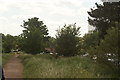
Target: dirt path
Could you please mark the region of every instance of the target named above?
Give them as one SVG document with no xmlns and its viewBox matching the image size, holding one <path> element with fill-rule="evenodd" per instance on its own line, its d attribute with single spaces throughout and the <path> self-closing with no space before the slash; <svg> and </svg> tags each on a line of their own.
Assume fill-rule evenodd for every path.
<svg viewBox="0 0 120 80">
<path fill-rule="evenodd" d="M 23 74 L 22 76 L 23 72 L 23 66 L 21 62 L 20 63 L 20 59 L 17 58 L 18 54 L 17 54 L 12 57 L 11 58 L 6 64 L 5 63 L 4 70 L 5 78 L 23 78 Z"/>
</svg>

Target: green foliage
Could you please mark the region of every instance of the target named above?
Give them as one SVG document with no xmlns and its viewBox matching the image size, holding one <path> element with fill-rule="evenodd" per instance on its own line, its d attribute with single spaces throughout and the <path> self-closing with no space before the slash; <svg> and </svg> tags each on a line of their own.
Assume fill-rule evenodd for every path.
<svg viewBox="0 0 120 80">
<path fill-rule="evenodd" d="M 118 31 L 118 27 L 112 27 L 111 29 L 107 30 L 107 35 L 105 35 L 105 39 L 101 41 L 101 42 L 100 46 L 104 47 L 102 46 L 106 47 L 106 50 L 102 50 L 105 52 L 117 54 L 118 52 L 118 36 L 119 32 Z"/>
<path fill-rule="evenodd" d="M 56 39 L 54 37 L 50 37 L 49 40 L 49 47 L 51 48 L 55 48 L 56 44 Z"/>
<path fill-rule="evenodd" d="M 109 74 L 108 71 L 109 70 L 107 66 L 101 64 L 97 64 L 93 62 L 90 58 L 86 57 L 75 56 L 73 57 L 66 57 L 68 58 L 64 57 L 55 59 L 53 56 L 47 54 L 39 55 L 41 54 L 33 55 L 24 54 L 19 57 L 22 59 L 22 62 L 24 66 L 24 77 L 27 78 L 112 78 L 117 76 L 113 73 L 114 74 Z"/>
<path fill-rule="evenodd" d="M 98 45 L 99 45 L 100 40 L 98 32 L 92 32 L 90 33 L 91 32 L 88 33 L 83 36 L 83 45 L 82 46 L 84 50 L 86 50 L 90 48 L 90 47 L 94 47 Z"/>
<path fill-rule="evenodd" d="M 100 45 L 95 47 L 96 48 L 92 48 L 89 50 L 87 51 L 92 55 L 97 57 L 96 61 L 97 59 L 97 62 L 102 63 L 104 65 L 110 66 L 109 67 L 115 75 L 116 74 L 117 74 L 119 68 L 118 67 L 119 63 L 118 56 L 119 55 L 118 50 L 118 40 L 119 36 L 118 38 L 119 32 L 118 31 L 118 27 L 113 27 L 107 30 L 107 34 L 105 36 L 104 40 L 101 40 Z M 111 59 L 111 61 L 107 60 L 110 59 Z"/>
<path fill-rule="evenodd" d="M 7 61 L 11 58 L 12 55 L 13 57 L 13 53 L 2 53 L 2 65 L 6 65 L 4 64 L 8 62 Z"/>
<path fill-rule="evenodd" d="M 3 52 L 8 53 L 10 53 L 12 49 L 15 49 L 16 43 L 15 37 L 11 35 L 7 34 L 6 36 L 4 35 L 2 35 L 2 44 Z"/>
<path fill-rule="evenodd" d="M 120 9 L 119 5 L 120 7 L 120 2 L 114 2 L 110 3 L 108 2 L 104 2 L 103 5 L 97 4 L 96 2 L 97 9 L 92 9 L 90 10 L 92 11 L 87 13 L 93 18 L 88 18 L 88 20 L 89 24 L 95 27 L 95 32 L 96 30 L 99 34 L 98 40 L 99 42 L 98 44 L 100 45 L 95 45 L 89 48 L 87 51 L 90 55 L 91 57 L 95 59 L 95 61 L 99 64 L 108 66 L 107 70 L 108 72 L 106 73 L 116 74 L 114 75 L 120 76 L 118 75 L 119 67 L 117 66 L 120 66 L 119 63 L 120 63 L 119 59 L 119 55 L 118 50 L 119 50 L 118 43 L 120 42 L 119 40 L 119 36 L 118 38 L 119 33 L 118 29 L 120 28 L 120 21 L 119 23 L 120 19 L 120 15 L 119 17 L 120 12 L 119 9 Z M 85 44 L 86 46 L 86 41 Z M 97 39 L 97 36 L 96 37 Z M 94 43 L 94 40 L 93 41 Z"/>
<path fill-rule="evenodd" d="M 119 17 L 120 11 L 119 12 L 120 8 L 119 5 L 120 7 L 120 2 L 111 2 L 113 3 L 107 2 L 103 2 L 103 5 L 99 4 L 96 3 L 96 5 L 97 9 L 92 9 L 91 7 L 91 12 L 88 12 L 88 14 L 93 18 L 88 18 L 88 20 L 89 24 L 95 27 L 96 29 L 95 30 L 100 32 L 100 37 L 103 38 L 104 36 L 107 32 L 106 33 L 107 30 L 115 25 L 114 22 L 119 22 L 120 20 L 120 15 Z"/>
<path fill-rule="evenodd" d="M 47 34 L 48 36 L 48 31 L 46 25 L 43 25 L 45 24 L 41 21 L 38 21 L 39 18 L 33 17 L 35 18 L 28 19 L 28 21 L 24 21 L 24 24 L 21 26 L 26 29 L 22 31 L 24 32 L 20 35 L 21 37 L 21 42 L 20 47 L 21 45 L 22 50 L 28 53 L 33 53 L 34 54 L 39 53 L 44 50 L 45 46 L 46 48 L 46 42 L 48 41 L 48 37 Z"/>
<path fill-rule="evenodd" d="M 66 26 L 66 25 L 62 28 L 58 30 L 57 29 L 56 42 L 56 51 L 59 55 L 68 56 L 73 56 L 77 54 L 78 54 L 78 53 L 80 49 L 79 50 L 80 46 L 79 44 L 80 40 L 79 42 L 79 37 L 80 31 L 79 33 L 80 27 L 77 28 L 75 24 L 73 25 Z"/>
</svg>

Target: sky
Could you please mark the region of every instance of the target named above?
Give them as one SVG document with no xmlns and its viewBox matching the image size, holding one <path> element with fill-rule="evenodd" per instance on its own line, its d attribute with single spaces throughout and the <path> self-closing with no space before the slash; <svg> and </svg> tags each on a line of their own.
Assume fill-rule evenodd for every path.
<svg viewBox="0 0 120 80">
<path fill-rule="evenodd" d="M 22 25 L 23 24 L 23 20 L 27 21 L 29 17 L 30 18 L 37 17 L 39 18 L 39 21 L 43 21 L 46 26 L 47 24 L 47 27 L 49 31 L 49 36 L 55 37 L 56 33 L 56 31 L 59 27 L 59 25 L 61 29 L 64 25 L 64 24 L 68 24 L 67 25 L 76 23 L 77 26 L 81 27 L 80 32 L 81 30 L 81 36 L 88 32 L 90 26 L 88 24 L 88 20 L 87 22 L 88 16 L 87 11 L 90 11 L 90 7 L 91 8 L 95 7 L 95 3 L 101 4 L 102 3 L 101 0 L 0 0 L 0 33 L 6 34 L 10 34 L 14 36 L 16 36 L 22 33 L 23 28 L 19 25 Z"/>
</svg>

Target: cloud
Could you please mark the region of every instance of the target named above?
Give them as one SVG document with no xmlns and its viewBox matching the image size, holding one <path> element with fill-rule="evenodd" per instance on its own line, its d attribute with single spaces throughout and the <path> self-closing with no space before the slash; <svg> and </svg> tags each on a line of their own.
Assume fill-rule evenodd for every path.
<svg viewBox="0 0 120 80">
<path fill-rule="evenodd" d="M 87 0 L 1 0 L 0 3 L 0 32 L 7 34 L 18 35 L 22 32 L 22 28 L 19 26 L 23 24 L 23 20 L 27 20 L 28 18 L 37 17 L 41 20 L 48 26 L 49 32 L 51 36 L 55 36 L 56 32 L 55 30 L 60 26 L 62 27 L 65 24 L 74 24 L 76 21 L 77 25 L 77 26 L 81 26 L 81 34 L 83 35 L 88 31 L 87 16 L 88 16 L 87 11 L 90 10 L 91 6 L 95 6 L 93 4 L 97 1 L 95 0 L 91 0 L 93 1 Z M 100 0 L 96 0 L 98 1 Z"/>
</svg>

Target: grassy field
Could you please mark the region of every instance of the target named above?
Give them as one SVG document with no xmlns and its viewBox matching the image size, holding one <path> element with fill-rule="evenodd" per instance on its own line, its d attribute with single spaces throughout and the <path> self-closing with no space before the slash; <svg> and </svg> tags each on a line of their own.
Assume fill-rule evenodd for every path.
<svg viewBox="0 0 120 80">
<path fill-rule="evenodd" d="M 45 55 L 31 55 L 25 54 L 23 55 L 22 55 L 18 58 L 22 59 L 22 60 L 24 67 L 24 77 L 27 78 L 110 78 L 117 77 L 113 74 L 110 74 L 113 72 L 110 72 L 109 68 L 103 65 L 99 65 L 95 63 L 90 59 L 86 57 L 82 57 L 78 56 L 66 58 L 60 58 L 56 59 L 52 56 L 47 54 Z"/>
<path fill-rule="evenodd" d="M 14 53 L 2 53 L 2 65 L 4 65 L 10 58 L 13 54 Z"/>
</svg>

